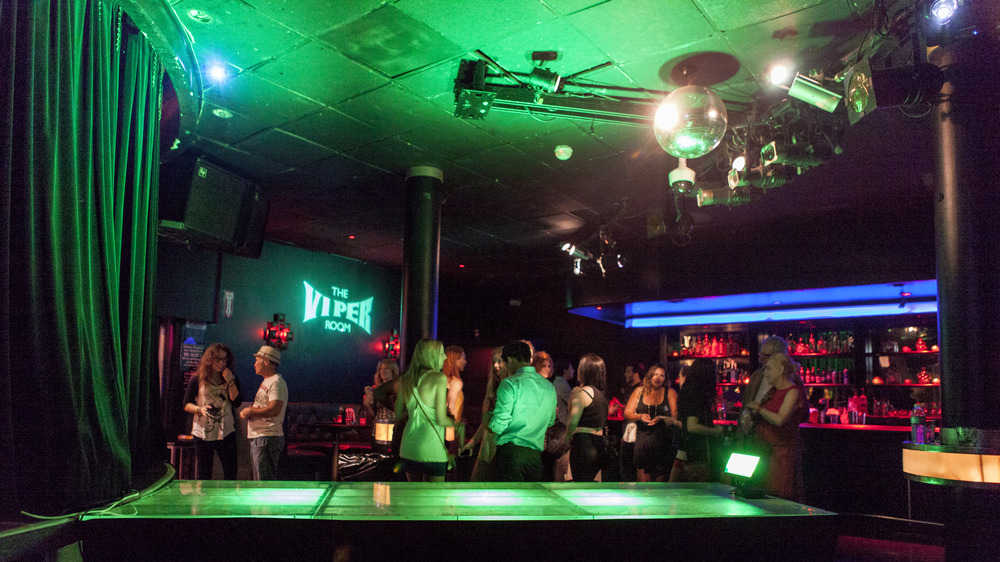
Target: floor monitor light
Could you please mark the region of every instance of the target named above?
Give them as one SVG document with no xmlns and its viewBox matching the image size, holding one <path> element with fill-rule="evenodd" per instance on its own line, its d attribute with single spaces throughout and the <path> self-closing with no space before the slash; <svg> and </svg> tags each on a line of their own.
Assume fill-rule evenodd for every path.
<svg viewBox="0 0 1000 562">
<path fill-rule="evenodd" d="M 731 475 L 735 485 L 734 494 L 738 497 L 746 499 L 756 499 L 763 498 L 765 494 L 762 489 L 751 484 L 751 479 L 759 463 L 760 457 L 741 453 L 732 453 L 729 458 L 725 468 L 725 472 Z"/>
</svg>

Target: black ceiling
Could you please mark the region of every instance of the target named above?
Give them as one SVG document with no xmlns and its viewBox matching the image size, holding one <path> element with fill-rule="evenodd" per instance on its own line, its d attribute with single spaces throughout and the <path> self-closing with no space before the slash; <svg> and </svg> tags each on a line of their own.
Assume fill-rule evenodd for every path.
<svg viewBox="0 0 1000 562">
<path fill-rule="evenodd" d="M 558 248 L 565 242 L 594 242 L 601 224 L 627 259 L 626 267 L 604 278 L 589 264 L 584 279 L 608 299 L 653 294 L 695 294 L 747 276 L 783 279 L 778 285 L 820 282 L 833 269 L 850 276 L 888 281 L 933 270 L 933 132 L 929 118 L 914 118 L 917 108 L 879 110 L 850 127 L 843 104 L 832 115 L 788 99 L 761 79 L 770 63 L 784 58 L 842 92 L 833 76 L 876 48 L 907 40 L 882 31 L 912 3 L 857 0 L 473 0 L 351 0 L 179 0 L 171 3 L 182 25 L 190 32 L 203 73 L 214 63 L 224 64 L 232 77 L 220 84 L 206 80 L 205 103 L 191 149 L 260 184 L 271 198 L 267 239 L 395 267 L 402 262 L 403 191 L 406 169 L 419 165 L 439 166 L 445 177 L 441 241 L 441 279 L 471 279 L 483 283 L 514 279 L 529 286 L 561 283 L 571 272 L 572 260 Z M 698 207 L 693 196 L 681 196 L 679 206 L 694 222 L 689 238 L 671 234 L 677 211 L 667 175 L 679 162 L 657 145 L 650 122 L 658 101 L 680 85 L 682 68 L 694 69 L 692 81 L 710 86 L 727 103 L 731 133 L 715 151 L 687 164 L 698 173 L 697 187 L 720 187 L 747 123 L 760 123 L 763 134 L 821 144 L 842 153 L 743 205 Z M 491 110 L 483 121 L 455 117 L 455 84 L 462 60 L 492 59 L 487 83 L 517 90 L 499 67 L 523 79 L 539 64 L 531 59 L 534 51 L 556 51 L 557 58 L 542 65 L 564 77 L 587 69 L 560 95 L 542 96 L 538 103 L 520 111 Z M 634 120 L 559 116 L 552 108 L 575 101 L 648 110 Z M 787 260 L 775 271 L 761 266 L 768 249 Z M 564 162 L 554 156 L 556 145 L 571 145 L 573 156 Z"/>
</svg>

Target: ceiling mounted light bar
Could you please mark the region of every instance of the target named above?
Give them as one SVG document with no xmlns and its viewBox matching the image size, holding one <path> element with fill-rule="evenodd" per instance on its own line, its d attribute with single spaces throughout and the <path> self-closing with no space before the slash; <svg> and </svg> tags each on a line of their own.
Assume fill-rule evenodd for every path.
<svg viewBox="0 0 1000 562">
<path fill-rule="evenodd" d="M 618 323 L 624 322 L 625 327 L 641 328 L 732 323 L 903 315 L 937 312 L 937 281 L 932 279 L 899 283 L 877 284 L 693 298 L 668 301 L 649 301 L 629 303 L 615 313 L 611 311 L 617 307 L 581 307 L 570 310 L 575 314 Z"/>
</svg>

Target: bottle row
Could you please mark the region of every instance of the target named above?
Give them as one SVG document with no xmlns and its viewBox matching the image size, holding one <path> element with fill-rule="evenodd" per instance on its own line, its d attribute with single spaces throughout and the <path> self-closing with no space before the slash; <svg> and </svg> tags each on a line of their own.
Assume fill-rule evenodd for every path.
<svg viewBox="0 0 1000 562">
<path fill-rule="evenodd" d="M 811 332 L 807 335 L 803 334 L 789 333 L 786 338 L 789 344 L 789 354 L 796 355 L 839 354 L 849 354 L 854 352 L 854 336 L 852 332 L 846 331 L 826 331 L 824 332 Z"/>
<path fill-rule="evenodd" d="M 706 333 L 701 335 L 686 335 L 681 337 L 678 354 L 682 356 L 699 357 L 732 357 L 750 355 L 745 342 L 743 333 Z"/>
</svg>

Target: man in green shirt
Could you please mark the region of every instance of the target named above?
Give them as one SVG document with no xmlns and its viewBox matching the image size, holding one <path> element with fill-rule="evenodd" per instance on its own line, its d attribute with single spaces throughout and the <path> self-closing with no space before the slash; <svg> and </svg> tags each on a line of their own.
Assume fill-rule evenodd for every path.
<svg viewBox="0 0 1000 562">
<path fill-rule="evenodd" d="M 497 401 L 489 426 L 496 436 L 497 449 L 494 461 L 495 476 L 497 481 L 541 481 L 543 472 L 541 455 L 544 445 L 545 431 L 555 420 L 557 399 L 554 386 L 531 366 L 532 354 L 530 347 L 523 341 L 515 341 L 504 346 L 501 358 L 510 376 L 501 383 L 497 391 Z"/>
</svg>

